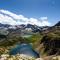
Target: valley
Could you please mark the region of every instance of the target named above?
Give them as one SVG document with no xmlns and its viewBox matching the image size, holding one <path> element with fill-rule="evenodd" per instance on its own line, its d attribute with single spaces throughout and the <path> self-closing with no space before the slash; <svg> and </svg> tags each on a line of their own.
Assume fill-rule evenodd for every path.
<svg viewBox="0 0 60 60">
<path fill-rule="evenodd" d="M 50 60 L 52 60 L 55 56 L 56 60 L 59 59 L 60 53 L 60 23 L 59 21 L 56 25 L 52 26 L 46 26 L 42 27 L 44 26 L 41 27 L 34 25 L 29 24 L 25 25 L 20 25 L 16 26 L 6 25 L 3 24 L 2 26 L 0 23 L 0 56 L 4 56 L 3 55 L 5 56 L 6 54 L 6 57 L 9 56 L 9 60 L 11 58 L 16 60 L 17 56 L 19 58 L 21 57 L 19 57 L 21 53 L 20 53 L 21 51 L 19 50 L 21 45 L 19 45 L 24 43 L 25 44 L 31 45 L 32 48 L 35 52 L 33 54 L 34 56 L 31 55 L 29 58 L 31 57 L 32 60 L 38 59 L 34 57 L 36 56 L 34 54 L 37 53 L 39 54 L 39 57 L 44 59 L 45 60 L 49 59 L 47 60 L 49 60 L 50 57 Z M 11 56 L 10 58 L 10 54 L 9 54 L 11 50 L 17 47 L 18 44 L 19 46 L 19 47 L 17 51 L 19 51 L 15 54 L 17 55 L 11 55 Z M 25 53 L 26 54 L 24 55 L 29 55 L 30 53 L 27 54 L 26 50 L 23 50 L 26 48 L 24 47 L 22 51 L 24 52 L 24 53 L 22 53 L 23 55 Z M 27 51 L 31 51 L 32 52 L 30 48 L 28 46 L 27 50 L 28 49 Z"/>
</svg>

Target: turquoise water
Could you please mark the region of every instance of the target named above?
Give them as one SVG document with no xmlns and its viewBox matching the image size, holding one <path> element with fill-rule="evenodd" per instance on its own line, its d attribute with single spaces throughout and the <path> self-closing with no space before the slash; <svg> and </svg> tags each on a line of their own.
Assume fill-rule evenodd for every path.
<svg viewBox="0 0 60 60">
<path fill-rule="evenodd" d="M 24 35 L 21 37 L 26 37 L 27 38 L 33 36 L 31 35 Z"/>
<path fill-rule="evenodd" d="M 35 51 L 33 50 L 31 45 L 29 44 L 20 44 L 16 46 L 16 48 L 11 49 L 10 54 L 12 55 L 16 55 L 17 53 L 22 54 L 23 54 L 35 57 L 39 57 L 39 54 Z"/>
</svg>

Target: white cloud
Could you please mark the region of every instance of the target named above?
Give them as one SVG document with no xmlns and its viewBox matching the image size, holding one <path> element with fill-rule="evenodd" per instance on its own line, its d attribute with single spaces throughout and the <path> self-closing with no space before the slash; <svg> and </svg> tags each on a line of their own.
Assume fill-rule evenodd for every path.
<svg viewBox="0 0 60 60">
<path fill-rule="evenodd" d="M 40 17 L 41 20 L 47 20 L 49 18 L 45 17 Z"/>
<path fill-rule="evenodd" d="M 22 15 L 18 15 L 11 12 L 7 10 L 0 10 L 0 23 L 9 24 L 14 25 L 18 24 L 16 25 L 23 24 L 29 24 L 27 23 L 32 24 L 34 24 L 40 26 L 49 26 L 51 24 L 48 22 L 48 18 L 46 17 L 40 17 L 40 19 L 32 18 L 28 18 Z"/>
<path fill-rule="evenodd" d="M 0 23 L 9 24 L 14 24 L 12 25 L 16 24 L 16 20 L 15 22 L 12 18 L 2 14 L 0 14 Z"/>
</svg>

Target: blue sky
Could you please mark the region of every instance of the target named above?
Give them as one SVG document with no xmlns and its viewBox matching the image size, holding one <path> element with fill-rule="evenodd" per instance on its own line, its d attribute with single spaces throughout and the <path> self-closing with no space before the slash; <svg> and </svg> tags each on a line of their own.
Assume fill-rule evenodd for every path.
<svg viewBox="0 0 60 60">
<path fill-rule="evenodd" d="M 60 0 L 0 0 L 0 9 L 7 10 L 16 14 L 20 14 L 26 16 L 24 17 L 33 18 L 39 19 L 41 17 L 47 17 L 49 22 L 53 24 L 54 24 L 60 20 Z"/>
</svg>

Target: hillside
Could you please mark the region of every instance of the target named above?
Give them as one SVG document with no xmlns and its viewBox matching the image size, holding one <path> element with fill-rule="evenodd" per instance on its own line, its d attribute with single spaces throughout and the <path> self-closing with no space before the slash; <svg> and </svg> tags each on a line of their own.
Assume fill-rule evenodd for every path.
<svg viewBox="0 0 60 60">
<path fill-rule="evenodd" d="M 56 26 L 60 26 L 60 21 L 56 24 L 54 25 Z"/>
<path fill-rule="evenodd" d="M 26 29 L 25 28 L 27 28 L 23 26 L 24 28 L 22 29 L 20 28 L 16 29 L 12 29 L 4 30 L 4 31 L 5 32 L 7 31 L 8 33 L 7 35 L 6 33 L 4 35 L 3 32 L 1 32 L 0 35 L 0 55 L 5 54 L 9 54 L 9 53 L 11 49 L 16 47 L 18 43 L 19 44 L 26 43 L 27 44 L 31 44 L 31 45 L 35 51 L 37 51 L 41 57 L 51 56 L 55 56 L 58 55 L 56 56 L 60 55 L 60 26 L 59 28 L 60 24 L 59 26 L 53 25 L 55 26 L 49 27 L 43 27 L 43 30 L 37 31 L 39 32 L 34 32 L 30 30 Z M 32 36 L 26 37 L 21 37 L 24 35 L 28 34 L 26 35 L 30 34 Z M 33 28 L 36 29 L 38 28 L 34 28 L 37 26 L 34 27 L 35 26 L 29 25 L 28 28 L 29 28 L 33 27 L 32 28 L 35 27 Z M 58 25 L 60 23 L 56 24 Z M 0 29 L 1 31 L 3 30 Z M 30 27 L 30 26 L 31 26 L 32 27 Z"/>
</svg>

